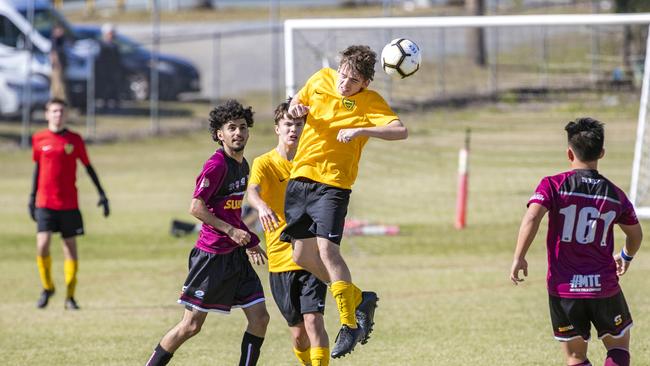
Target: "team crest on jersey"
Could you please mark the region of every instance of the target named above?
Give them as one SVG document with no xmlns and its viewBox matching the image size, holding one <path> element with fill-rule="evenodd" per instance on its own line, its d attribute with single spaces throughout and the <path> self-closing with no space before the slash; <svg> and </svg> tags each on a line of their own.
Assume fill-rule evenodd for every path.
<svg viewBox="0 0 650 366">
<path fill-rule="evenodd" d="M 352 111 L 354 108 L 356 103 L 355 101 L 344 97 L 342 100 L 342 102 L 346 109 Z"/>
<path fill-rule="evenodd" d="M 72 153 L 74 149 L 74 145 L 70 144 L 65 144 L 64 146 L 64 150 L 67 155 L 68 153 L 68 155 Z"/>
<path fill-rule="evenodd" d="M 201 188 L 205 188 L 209 187 L 210 183 L 209 179 L 207 178 L 203 178 L 200 185 Z"/>
</svg>

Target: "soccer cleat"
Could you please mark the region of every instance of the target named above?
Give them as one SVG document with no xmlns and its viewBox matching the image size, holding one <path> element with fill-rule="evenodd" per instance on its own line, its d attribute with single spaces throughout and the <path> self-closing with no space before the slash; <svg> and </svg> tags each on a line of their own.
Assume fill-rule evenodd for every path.
<svg viewBox="0 0 650 366">
<path fill-rule="evenodd" d="M 48 305 L 49 299 L 50 297 L 54 295 L 55 291 L 54 289 L 50 290 L 46 290 L 44 289 L 41 294 L 37 302 L 37 308 L 44 308 Z"/>
<path fill-rule="evenodd" d="M 361 344 L 366 344 L 373 330 L 374 320 L 374 315 L 377 304 L 378 298 L 376 292 L 364 291 L 362 294 L 362 301 L 357 308 L 355 313 L 359 327 L 363 330 L 363 335 L 360 341 Z"/>
<path fill-rule="evenodd" d="M 73 297 L 70 297 L 65 300 L 64 306 L 66 310 L 79 310 L 80 308 Z"/>
<path fill-rule="evenodd" d="M 348 354 L 353 351 L 356 344 L 360 341 L 363 336 L 363 330 L 359 327 L 355 328 L 351 328 L 346 325 L 342 325 L 341 329 L 340 329 L 335 341 L 335 344 L 331 352 L 331 358 L 337 358 L 342 357 Z"/>
</svg>

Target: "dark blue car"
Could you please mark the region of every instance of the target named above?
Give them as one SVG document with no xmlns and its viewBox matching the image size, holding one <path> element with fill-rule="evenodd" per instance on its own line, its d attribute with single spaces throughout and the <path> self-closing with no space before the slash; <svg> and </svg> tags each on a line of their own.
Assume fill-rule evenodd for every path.
<svg viewBox="0 0 650 366">
<path fill-rule="evenodd" d="M 122 58 L 122 62 L 126 75 L 122 83 L 126 99 L 144 100 L 148 99 L 152 61 L 152 52 L 146 49 L 136 42 L 117 32 L 115 40 L 119 47 Z M 158 62 L 157 66 L 160 86 L 159 97 L 163 100 L 177 100 L 179 95 L 186 92 L 200 92 L 200 77 L 197 68 L 188 61 L 178 57 L 158 53 Z M 72 27 L 76 39 L 101 39 L 101 27 L 84 25 Z"/>
</svg>

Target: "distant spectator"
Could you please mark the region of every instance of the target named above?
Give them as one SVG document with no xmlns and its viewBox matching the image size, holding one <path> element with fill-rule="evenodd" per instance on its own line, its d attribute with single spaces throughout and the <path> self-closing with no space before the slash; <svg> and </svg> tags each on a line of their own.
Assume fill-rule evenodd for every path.
<svg viewBox="0 0 650 366">
<path fill-rule="evenodd" d="M 52 30 L 51 37 L 51 49 L 49 55 L 52 69 L 50 83 L 50 94 L 51 98 L 59 99 L 63 101 L 67 101 L 65 82 L 66 77 L 67 57 L 65 51 L 66 42 L 65 31 L 61 24 L 56 24 Z"/>
<path fill-rule="evenodd" d="M 100 52 L 95 62 L 96 88 L 96 98 L 102 100 L 104 108 L 120 108 L 120 102 L 121 83 L 123 79 L 122 57 L 119 48 L 114 39 L 116 31 L 114 25 L 107 23 L 102 26 L 102 39 L 100 43 Z"/>
</svg>

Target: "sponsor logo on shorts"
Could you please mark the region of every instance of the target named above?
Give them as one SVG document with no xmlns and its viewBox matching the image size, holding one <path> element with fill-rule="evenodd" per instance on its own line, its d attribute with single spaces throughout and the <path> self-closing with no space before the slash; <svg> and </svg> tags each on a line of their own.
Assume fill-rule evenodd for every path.
<svg viewBox="0 0 650 366">
<path fill-rule="evenodd" d="M 336 234 L 328 233 L 328 238 L 336 238 L 340 236 L 340 234 Z"/>
<path fill-rule="evenodd" d="M 201 290 L 198 290 L 194 292 L 195 297 L 200 298 L 198 299 L 203 299 L 203 298 L 205 294 L 205 292 Z"/>
<path fill-rule="evenodd" d="M 76 228 L 76 233 L 78 234 L 82 234 L 83 232 L 83 228 L 78 228 L 77 230 Z"/>
<path fill-rule="evenodd" d="M 320 309 L 324 308 L 325 306 L 325 304 L 321 302 L 320 301 L 317 305 L 317 308 Z"/>
<path fill-rule="evenodd" d="M 569 326 L 559 327 L 558 330 L 560 332 L 564 332 L 575 329 L 573 325 L 567 325 Z"/>
<path fill-rule="evenodd" d="M 622 315 L 619 314 L 614 317 L 614 322 L 616 326 L 617 326 L 621 325 L 623 321 L 622 319 Z"/>
</svg>

